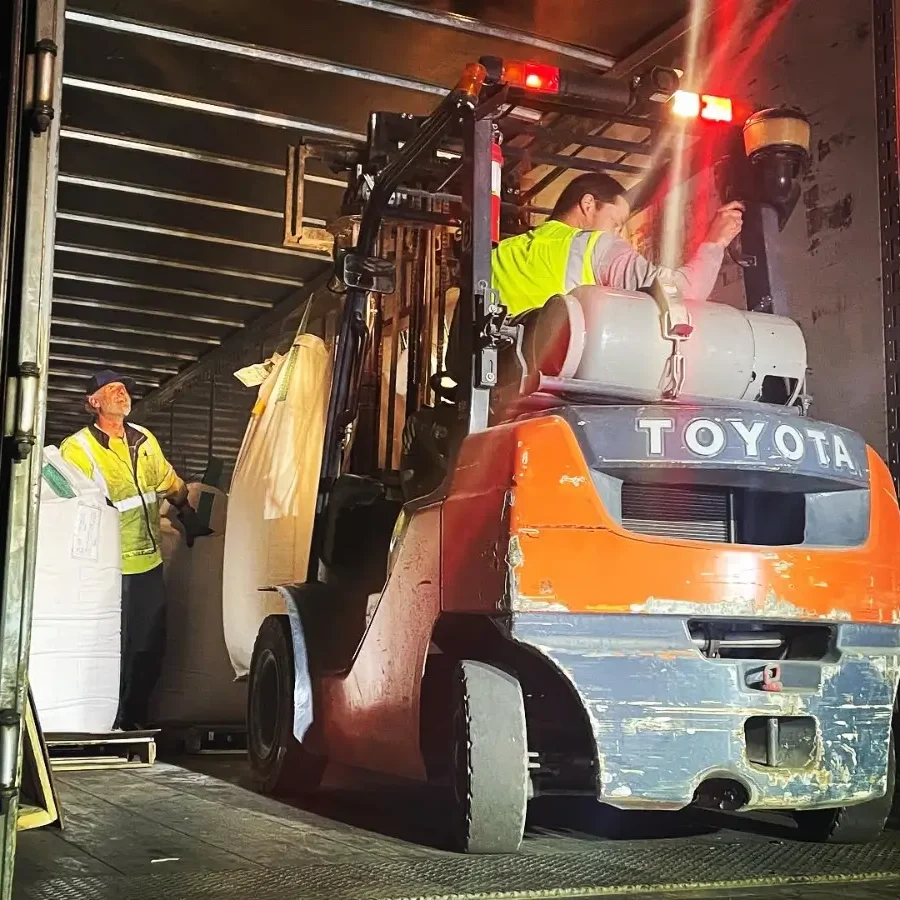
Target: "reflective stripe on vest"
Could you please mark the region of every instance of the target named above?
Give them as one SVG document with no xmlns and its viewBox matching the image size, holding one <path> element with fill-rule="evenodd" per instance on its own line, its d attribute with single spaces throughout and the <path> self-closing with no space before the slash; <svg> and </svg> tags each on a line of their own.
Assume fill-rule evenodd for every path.
<svg viewBox="0 0 900 900">
<path fill-rule="evenodd" d="M 102 492 L 106 499 L 113 503 L 109 488 L 105 479 L 98 461 L 93 452 L 89 440 L 83 431 L 78 431 L 74 437 L 85 453 L 90 461 L 92 466 L 92 479 Z"/>
<path fill-rule="evenodd" d="M 603 232 L 579 230 L 556 220 L 550 220 L 530 232 L 503 240 L 492 253 L 492 286 L 499 292 L 501 301 L 513 316 L 531 309 L 540 308 L 552 295 L 568 292 L 582 285 L 590 285 L 596 282 L 592 257 L 597 243 Z"/>
<path fill-rule="evenodd" d="M 92 479 L 102 492 L 106 498 L 118 511 L 122 512 L 141 507 L 145 503 L 158 503 L 158 494 L 154 491 L 136 495 L 119 501 L 113 501 L 108 486 L 97 459 L 94 454 L 89 441 L 83 432 L 79 432 L 74 436 L 92 463 Z"/>
</svg>

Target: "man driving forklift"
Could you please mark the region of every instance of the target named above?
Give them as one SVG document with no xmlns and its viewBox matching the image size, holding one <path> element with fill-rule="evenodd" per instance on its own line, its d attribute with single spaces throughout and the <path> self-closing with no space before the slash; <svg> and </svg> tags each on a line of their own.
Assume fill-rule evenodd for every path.
<svg viewBox="0 0 900 900">
<path fill-rule="evenodd" d="M 625 190 L 612 176 L 599 173 L 585 173 L 573 179 L 562 191 L 548 220 L 533 230 L 502 240 L 491 253 L 491 283 L 512 318 L 543 306 L 550 297 L 586 285 L 597 285 L 629 291 L 648 290 L 656 279 L 675 285 L 683 299 L 707 301 L 721 268 L 725 249 L 741 233 L 744 206 L 739 200 L 720 206 L 697 250 L 686 264 L 674 270 L 651 263 L 620 235 L 632 212 Z M 448 463 L 446 441 L 455 418 L 450 407 L 424 407 L 407 419 L 403 433 L 404 465 L 413 475 L 408 486 L 413 496 L 425 493 L 442 477 Z M 451 327 L 447 357 L 451 360 L 460 352 L 458 331 Z"/>
<path fill-rule="evenodd" d="M 542 306 L 552 295 L 569 292 L 582 285 L 597 285 L 631 291 L 647 290 L 657 278 L 674 284 L 684 299 L 704 301 L 709 297 L 719 272 L 725 249 L 741 231 L 744 206 L 737 200 L 718 209 L 703 241 L 687 264 L 673 270 L 656 266 L 639 253 L 619 234 L 632 213 L 624 188 L 613 178 L 601 173 L 585 173 L 572 180 L 561 194 L 549 219 L 537 228 L 501 241 L 492 253 L 492 282 L 509 314 L 514 316 Z"/>
</svg>

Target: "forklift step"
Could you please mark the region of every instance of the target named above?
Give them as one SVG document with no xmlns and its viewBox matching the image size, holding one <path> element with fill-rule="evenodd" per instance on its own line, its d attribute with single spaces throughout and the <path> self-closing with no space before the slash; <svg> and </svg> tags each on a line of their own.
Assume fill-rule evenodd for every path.
<svg viewBox="0 0 900 900">
<path fill-rule="evenodd" d="M 153 766 L 156 759 L 156 730 L 128 732 L 113 732 L 97 734 L 60 733 L 46 735 L 46 742 L 53 771 L 79 771 L 126 768 L 140 768 Z"/>
</svg>

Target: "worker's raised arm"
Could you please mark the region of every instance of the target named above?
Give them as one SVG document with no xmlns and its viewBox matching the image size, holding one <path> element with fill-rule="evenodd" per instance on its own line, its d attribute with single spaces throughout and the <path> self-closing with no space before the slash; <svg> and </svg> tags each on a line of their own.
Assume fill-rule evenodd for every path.
<svg viewBox="0 0 900 900">
<path fill-rule="evenodd" d="M 685 300 L 707 300 L 715 284 L 723 259 L 725 249 L 741 230 L 743 205 L 736 202 L 723 207 L 717 212 L 704 241 L 686 264 L 676 269 L 657 266 L 633 249 L 624 239 L 616 238 L 606 241 L 601 238 L 595 246 L 593 264 L 597 284 L 632 291 L 648 289 L 656 278 L 674 284 Z"/>
</svg>

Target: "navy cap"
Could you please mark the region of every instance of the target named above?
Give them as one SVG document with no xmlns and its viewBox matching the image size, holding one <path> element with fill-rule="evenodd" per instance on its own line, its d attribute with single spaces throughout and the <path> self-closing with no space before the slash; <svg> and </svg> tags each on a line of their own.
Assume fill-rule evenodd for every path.
<svg viewBox="0 0 900 900">
<path fill-rule="evenodd" d="M 109 384 L 118 382 L 124 385 L 129 394 L 133 394 L 135 389 L 135 383 L 133 379 L 112 370 L 106 369 L 94 373 L 88 380 L 86 388 L 86 392 L 87 396 L 91 396 L 99 390 Z"/>
</svg>

